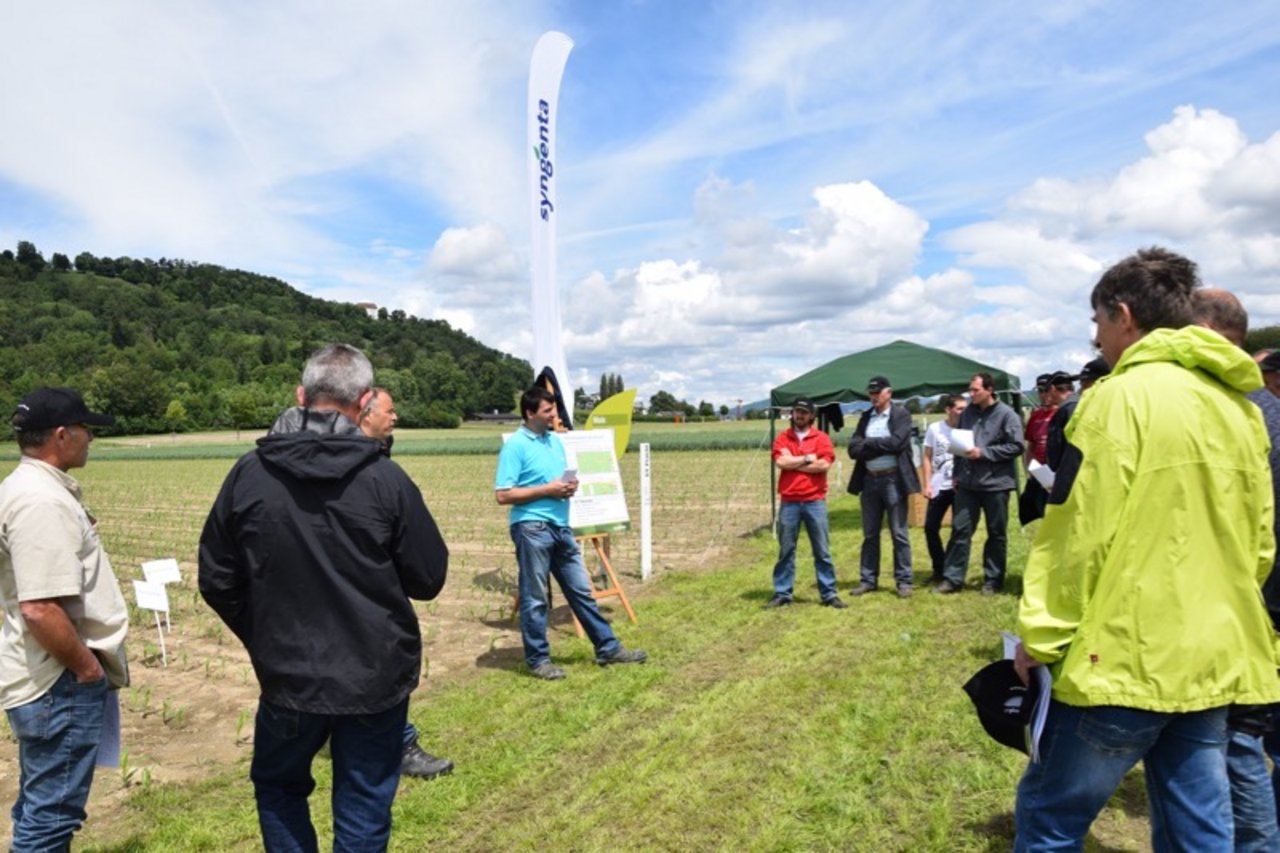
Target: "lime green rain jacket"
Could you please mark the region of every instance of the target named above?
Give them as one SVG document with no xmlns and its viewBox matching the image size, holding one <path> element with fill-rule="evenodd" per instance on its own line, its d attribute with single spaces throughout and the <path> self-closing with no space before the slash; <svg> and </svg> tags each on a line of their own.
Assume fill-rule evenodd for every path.
<svg viewBox="0 0 1280 853">
<path fill-rule="evenodd" d="M 1280 702 L 1276 639 L 1259 590 L 1272 565 L 1275 546 L 1268 436 L 1259 409 L 1241 394 L 1262 386 L 1260 370 L 1245 353 L 1215 333 L 1199 327 L 1154 330 L 1126 350 L 1110 376 L 1085 393 L 1065 432 L 1084 458 L 1066 503 L 1049 506 L 1028 559 L 1018 627 L 1030 656 L 1051 666 L 1054 699 L 1075 706 L 1113 705 L 1165 712 L 1187 712 L 1238 703 Z"/>
</svg>

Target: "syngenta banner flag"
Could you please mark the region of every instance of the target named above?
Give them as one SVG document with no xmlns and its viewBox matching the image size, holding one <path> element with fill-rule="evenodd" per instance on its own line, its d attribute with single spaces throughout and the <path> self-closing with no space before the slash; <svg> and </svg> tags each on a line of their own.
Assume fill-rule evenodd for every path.
<svg viewBox="0 0 1280 853">
<path fill-rule="evenodd" d="M 531 267 L 534 352 L 533 366 L 535 374 L 550 366 L 561 386 L 560 391 L 566 401 L 572 400 L 561 338 L 561 323 L 556 272 L 556 223 L 559 216 L 555 188 L 560 164 L 556 156 L 556 123 L 560 85 L 568 55 L 573 46 L 572 40 L 562 32 L 549 31 L 540 38 L 533 51 L 530 70 L 527 119 L 528 123 L 531 226 Z"/>
</svg>

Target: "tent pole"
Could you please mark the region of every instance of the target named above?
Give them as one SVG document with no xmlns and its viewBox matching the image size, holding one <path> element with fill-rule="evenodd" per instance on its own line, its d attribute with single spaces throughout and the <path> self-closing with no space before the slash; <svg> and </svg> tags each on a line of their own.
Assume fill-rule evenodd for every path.
<svg viewBox="0 0 1280 853">
<path fill-rule="evenodd" d="M 770 454 L 769 458 L 771 518 L 770 526 L 776 538 L 777 500 L 776 480 L 777 474 L 772 457 L 772 448 L 776 437 L 775 410 L 771 403 L 769 410 L 770 416 Z"/>
</svg>

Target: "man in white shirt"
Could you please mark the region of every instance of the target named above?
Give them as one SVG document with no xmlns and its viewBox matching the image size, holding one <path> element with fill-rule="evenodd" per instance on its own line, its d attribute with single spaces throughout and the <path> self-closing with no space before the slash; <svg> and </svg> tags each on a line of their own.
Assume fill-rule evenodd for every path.
<svg viewBox="0 0 1280 853">
<path fill-rule="evenodd" d="M 932 566 L 931 583 L 939 583 L 944 579 L 943 570 L 946 552 L 941 540 L 941 528 L 945 515 L 954 503 L 953 460 L 951 449 L 951 431 L 958 426 L 960 418 L 968 403 L 964 396 L 948 394 L 940 399 L 946 417 L 929 425 L 924 440 L 923 470 L 924 478 L 922 485 L 923 494 L 928 500 L 924 532 Z"/>
</svg>

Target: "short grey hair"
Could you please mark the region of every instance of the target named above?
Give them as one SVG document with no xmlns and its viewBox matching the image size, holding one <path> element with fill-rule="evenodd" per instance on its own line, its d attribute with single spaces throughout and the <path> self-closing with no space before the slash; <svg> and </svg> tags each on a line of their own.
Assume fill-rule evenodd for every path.
<svg viewBox="0 0 1280 853">
<path fill-rule="evenodd" d="M 373 381 L 373 369 L 369 360 L 359 349 L 344 343 L 335 343 L 324 347 L 311 355 L 303 371 L 302 382 L 305 405 L 310 406 L 319 403 L 330 402 L 343 406 L 358 405 L 361 396 L 371 388 Z"/>
</svg>

